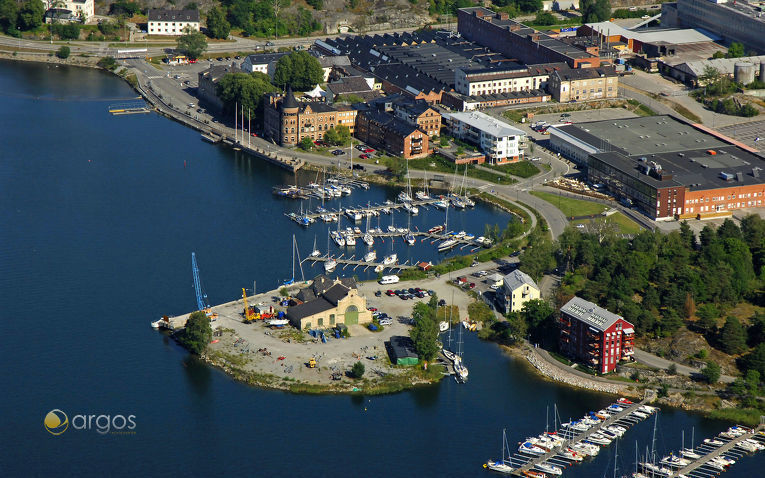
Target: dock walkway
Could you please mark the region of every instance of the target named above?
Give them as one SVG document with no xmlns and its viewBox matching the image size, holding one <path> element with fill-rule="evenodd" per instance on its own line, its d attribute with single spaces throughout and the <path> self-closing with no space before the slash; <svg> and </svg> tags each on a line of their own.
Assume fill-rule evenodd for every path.
<svg viewBox="0 0 765 478">
<path fill-rule="evenodd" d="M 709 452 L 678 471 L 676 475 L 695 476 L 710 476 L 713 472 L 705 470 L 703 473 L 693 473 L 698 469 L 708 464 L 713 459 L 729 452 L 735 448 L 737 444 L 748 438 L 750 439 L 759 436 L 759 432 L 765 430 L 765 425 L 761 424 L 750 432 L 749 432 L 728 441 L 721 446 L 717 447 L 712 447 L 705 445 L 705 449 L 712 448 Z M 717 437 L 718 441 L 723 439 L 721 437 Z"/>
<path fill-rule="evenodd" d="M 316 257 L 309 257 L 304 260 L 316 262 L 325 262 L 331 259 L 334 259 L 338 265 L 343 265 L 343 269 L 350 265 L 354 266 L 354 270 L 359 267 L 363 267 L 365 270 L 369 268 L 374 268 L 381 266 L 385 269 L 393 271 L 400 270 L 414 269 L 418 266 L 407 264 L 394 264 L 386 265 L 380 262 L 366 262 L 361 260 L 337 258 L 333 258 L 325 256 L 318 256 Z"/>
<path fill-rule="evenodd" d="M 591 435 L 598 432 L 605 427 L 616 424 L 638 410 L 649 401 L 648 397 L 639 402 L 631 404 L 620 412 L 612 415 L 607 419 L 599 423 L 580 433 L 570 435 L 567 439 L 568 443 L 576 443 L 586 439 Z M 527 461 L 521 466 L 516 468 L 512 473 L 517 476 L 523 476 L 527 472 L 534 469 L 539 463 L 545 463 L 554 458 L 560 453 L 560 449 L 554 448 L 545 454 L 531 459 Z"/>
</svg>

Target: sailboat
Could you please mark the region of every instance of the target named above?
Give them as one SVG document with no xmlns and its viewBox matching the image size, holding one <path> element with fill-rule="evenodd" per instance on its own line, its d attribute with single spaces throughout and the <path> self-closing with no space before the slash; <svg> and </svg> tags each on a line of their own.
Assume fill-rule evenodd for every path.
<svg viewBox="0 0 765 478">
<path fill-rule="evenodd" d="M 314 241 L 313 249 L 310 255 L 310 257 L 319 257 L 321 254 L 320 250 L 318 250 L 316 243 L 316 235 Z"/>
<path fill-rule="evenodd" d="M 329 231 L 328 229 L 327 248 L 327 259 L 324 263 L 324 268 L 325 272 L 331 272 L 336 268 L 337 264 L 337 262 L 333 258 L 329 256 L 329 240 L 331 235 L 333 231 Z"/>
<path fill-rule="evenodd" d="M 370 217 L 371 216 L 367 215 L 366 224 L 366 229 L 364 234 L 362 238 L 363 241 L 366 245 L 371 247 L 374 243 L 374 239 L 372 235 L 370 234 L 370 230 L 369 225 Z M 369 208 L 369 204 L 368 202 L 368 206 Z"/>
<path fill-rule="evenodd" d="M 282 286 L 287 286 L 292 285 L 295 281 L 295 256 L 297 255 L 299 261 L 298 264 L 300 269 L 301 275 L 301 279 L 303 282 L 305 281 L 303 273 L 302 264 L 300 261 L 300 256 L 295 237 L 293 234 L 292 247 L 292 278 L 283 282 Z"/>
<path fill-rule="evenodd" d="M 463 342 L 462 337 L 462 328 L 459 328 L 458 337 L 457 347 L 457 351 L 455 354 L 454 365 L 453 363 L 455 374 L 455 380 L 459 383 L 466 383 L 468 376 L 468 370 L 464 363 L 462 359 L 462 346 Z"/>
<path fill-rule="evenodd" d="M 414 235 L 411 231 L 411 216 L 408 217 L 408 222 L 407 231 L 405 235 L 404 236 L 404 241 L 409 245 L 414 245 L 416 241 L 416 239 Z"/>
<path fill-rule="evenodd" d="M 397 254 L 393 252 L 393 247 L 394 239 L 395 238 L 391 237 L 391 253 L 383 258 L 382 264 L 386 266 L 392 265 L 396 263 L 398 259 L 397 258 Z M 396 229 L 393 225 L 393 217 L 391 217 L 391 224 L 388 229 L 390 231 L 395 233 Z"/>
<path fill-rule="evenodd" d="M 513 467 L 509 465 L 505 458 L 506 449 L 507 451 L 508 459 L 510 454 L 506 436 L 506 429 L 503 429 L 502 456 L 501 461 L 496 461 L 488 460 L 484 467 L 490 470 L 502 473 L 509 474 L 516 470 Z"/>
<path fill-rule="evenodd" d="M 377 257 L 376 253 L 373 249 L 365 254 L 363 258 L 364 262 L 368 262 L 370 263 L 375 261 Z"/>
</svg>

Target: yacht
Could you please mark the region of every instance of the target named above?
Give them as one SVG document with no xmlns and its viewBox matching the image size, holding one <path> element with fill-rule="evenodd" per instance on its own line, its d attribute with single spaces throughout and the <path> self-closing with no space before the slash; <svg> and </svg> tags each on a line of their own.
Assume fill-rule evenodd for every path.
<svg viewBox="0 0 765 478">
<path fill-rule="evenodd" d="M 439 244 L 438 249 L 439 252 L 443 252 L 448 250 L 454 247 L 457 243 L 457 241 L 453 239 L 449 239 Z"/>
<path fill-rule="evenodd" d="M 365 254 L 363 258 L 364 262 L 373 262 L 376 260 L 377 256 L 375 251 L 371 250 Z"/>
<path fill-rule="evenodd" d="M 395 264 L 397 261 L 397 255 L 398 254 L 394 253 L 384 257 L 382 264 L 386 266 Z"/>
<path fill-rule="evenodd" d="M 347 244 L 343 236 L 339 233 L 335 231 L 330 231 L 330 236 L 335 243 L 336 243 L 338 247 L 343 247 Z"/>
<path fill-rule="evenodd" d="M 414 245 L 416 241 L 416 239 L 414 235 L 410 231 L 406 233 L 404 237 L 405 242 L 409 245 Z"/>
<path fill-rule="evenodd" d="M 355 246 L 356 244 L 356 240 L 354 235 L 346 233 L 345 240 L 347 246 Z"/>
<path fill-rule="evenodd" d="M 560 476 L 562 475 L 562 469 L 559 467 L 545 463 L 539 463 L 535 465 L 536 469 L 545 473 Z"/>
<path fill-rule="evenodd" d="M 362 238 L 363 242 L 369 246 L 371 246 L 374 244 L 374 240 L 373 236 L 369 233 L 368 232 L 364 234 Z"/>
<path fill-rule="evenodd" d="M 449 206 L 449 205 L 446 201 L 442 200 L 439 200 L 435 202 L 432 205 L 438 209 L 443 210 L 447 209 Z"/>
<path fill-rule="evenodd" d="M 331 258 L 324 262 L 324 266 L 325 272 L 331 272 L 336 268 L 337 264 L 337 262 L 333 259 Z"/>
</svg>

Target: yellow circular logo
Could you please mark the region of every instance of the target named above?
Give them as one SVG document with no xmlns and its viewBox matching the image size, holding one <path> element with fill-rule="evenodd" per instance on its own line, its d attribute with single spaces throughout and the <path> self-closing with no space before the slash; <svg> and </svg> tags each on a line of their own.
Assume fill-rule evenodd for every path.
<svg viewBox="0 0 765 478">
<path fill-rule="evenodd" d="M 50 433 L 54 435 L 60 435 L 66 431 L 69 424 L 67 415 L 62 411 L 58 409 L 53 409 L 45 416 L 44 423 L 45 429 Z"/>
</svg>

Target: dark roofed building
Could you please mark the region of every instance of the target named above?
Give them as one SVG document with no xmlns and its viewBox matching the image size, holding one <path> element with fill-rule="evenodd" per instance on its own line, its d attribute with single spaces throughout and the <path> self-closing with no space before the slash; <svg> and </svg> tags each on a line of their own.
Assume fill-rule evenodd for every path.
<svg viewBox="0 0 765 478">
<path fill-rule="evenodd" d="M 296 145 L 306 137 L 314 141 L 323 139 L 325 132 L 341 123 L 337 109 L 326 103 L 323 98 L 319 100 L 309 100 L 305 97 L 298 101 L 290 88 L 285 94 L 277 93 L 266 93 L 264 100 L 264 135 L 272 139 L 282 146 Z"/>
<path fill-rule="evenodd" d="M 168 35 L 177 36 L 182 35 L 186 30 L 200 31 L 200 16 L 198 10 L 175 10 L 151 9 L 148 13 L 148 34 L 153 35 Z"/>
<path fill-rule="evenodd" d="M 372 319 L 370 311 L 366 309 L 366 299 L 359 295 L 354 282 L 343 279 L 348 286 L 344 285 L 340 279 L 332 281 L 323 276 L 318 276 L 310 287 L 304 288 L 296 296 L 299 300 L 308 299 L 301 304 L 288 308 L 287 313 L 287 318 L 294 327 L 302 330 L 314 328 L 327 328 L 342 324 L 350 325 L 370 323 Z"/>
<path fill-rule="evenodd" d="M 597 100 L 601 99 L 614 98 L 618 97 L 618 74 L 613 66 L 604 66 L 595 68 L 585 68 L 558 70 L 551 72 L 548 83 L 548 87 L 554 99 L 560 102 Z"/>
<path fill-rule="evenodd" d="M 419 357 L 415 349 L 414 343 L 410 337 L 402 336 L 392 336 L 389 342 L 386 342 L 386 346 L 391 363 L 397 365 L 416 365 L 419 361 Z"/>
<path fill-rule="evenodd" d="M 223 104 L 217 95 L 217 84 L 226 74 L 235 73 L 243 73 L 236 65 L 232 63 L 231 65 L 215 65 L 198 73 L 198 97 L 201 103 L 205 103 L 208 107 L 219 111 L 223 108 Z"/>
<path fill-rule="evenodd" d="M 391 155 L 403 157 L 407 159 L 425 157 L 430 154 L 429 137 L 427 133 L 423 131 L 415 124 L 411 124 L 396 117 L 391 113 L 372 108 L 368 108 L 358 111 L 355 135 L 360 140 L 374 147 L 388 151 Z"/>
<path fill-rule="evenodd" d="M 380 93 L 374 89 L 364 77 L 360 76 L 351 76 L 341 78 L 335 82 L 329 83 L 326 86 L 329 101 L 336 101 L 339 96 L 344 95 L 352 95 L 357 96 L 363 100 L 367 101 L 379 97 Z"/>
</svg>

